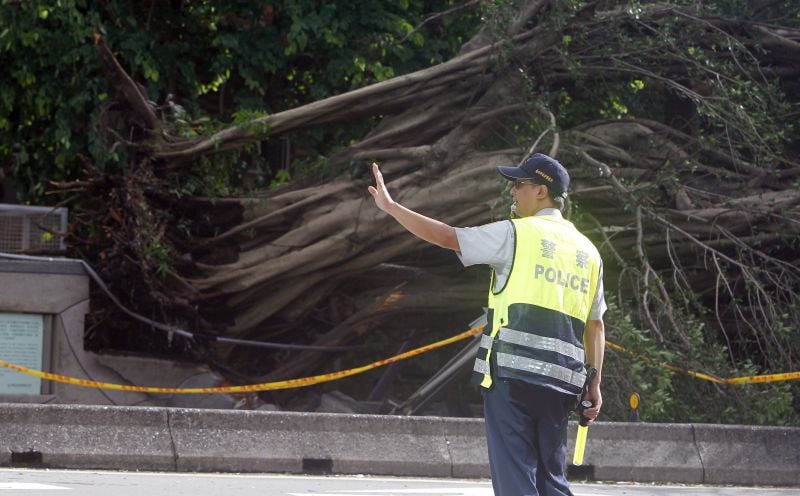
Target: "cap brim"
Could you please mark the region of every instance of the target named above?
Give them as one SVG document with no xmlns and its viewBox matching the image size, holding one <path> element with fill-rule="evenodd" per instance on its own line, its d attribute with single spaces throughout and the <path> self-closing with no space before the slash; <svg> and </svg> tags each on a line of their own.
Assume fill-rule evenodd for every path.
<svg viewBox="0 0 800 496">
<path fill-rule="evenodd" d="M 499 173 L 507 179 L 509 180 L 524 179 L 531 179 L 520 167 L 514 166 L 498 166 L 497 168 Z"/>
</svg>

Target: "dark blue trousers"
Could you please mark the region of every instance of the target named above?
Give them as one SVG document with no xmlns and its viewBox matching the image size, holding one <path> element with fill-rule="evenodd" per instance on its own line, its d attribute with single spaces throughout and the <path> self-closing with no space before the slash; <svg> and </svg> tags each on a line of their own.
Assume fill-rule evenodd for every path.
<svg viewBox="0 0 800 496">
<path fill-rule="evenodd" d="M 566 440 L 568 415 L 575 402 L 575 397 L 515 380 L 495 378 L 491 389 L 483 389 L 485 423 L 492 481 L 495 496 L 572 496 L 566 476 Z"/>
</svg>

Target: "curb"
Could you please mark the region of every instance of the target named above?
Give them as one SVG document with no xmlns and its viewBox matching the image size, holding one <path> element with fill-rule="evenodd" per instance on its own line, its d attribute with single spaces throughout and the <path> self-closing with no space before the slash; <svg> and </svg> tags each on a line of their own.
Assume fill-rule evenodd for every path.
<svg viewBox="0 0 800 496">
<path fill-rule="evenodd" d="M 483 419 L 284 412 L 186 409 L 180 408 L 18 404 L 0 404 L 0 466 L 81 469 L 139 470 L 178 472 L 255 472 L 388 475 L 428 477 L 489 478 Z M 691 424 L 595 423 L 590 429 L 584 465 L 573 471 L 587 480 L 716 484 L 800 486 L 800 428 Z M 577 423 L 571 422 L 568 437 L 568 456 L 572 453 Z"/>
</svg>

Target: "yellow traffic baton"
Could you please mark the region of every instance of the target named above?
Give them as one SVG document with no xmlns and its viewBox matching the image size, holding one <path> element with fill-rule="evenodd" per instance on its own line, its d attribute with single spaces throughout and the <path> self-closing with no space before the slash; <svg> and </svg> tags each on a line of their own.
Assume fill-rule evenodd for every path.
<svg viewBox="0 0 800 496">
<path fill-rule="evenodd" d="M 589 385 L 596 375 L 597 371 L 595 368 L 590 366 L 582 391 L 578 407 L 578 412 L 580 416 L 573 458 L 573 465 L 582 465 L 584 456 L 585 447 L 588 431 L 588 423 L 590 419 L 582 415 L 585 409 L 590 408 L 595 405 L 592 401 L 585 399 L 587 394 Z"/>
</svg>

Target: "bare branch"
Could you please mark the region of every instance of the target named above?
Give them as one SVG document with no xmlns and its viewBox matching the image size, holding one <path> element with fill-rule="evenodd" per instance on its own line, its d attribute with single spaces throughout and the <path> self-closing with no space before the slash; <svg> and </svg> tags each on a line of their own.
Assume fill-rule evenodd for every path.
<svg viewBox="0 0 800 496">
<path fill-rule="evenodd" d="M 163 125 L 133 79 L 127 73 L 113 54 L 106 45 L 105 40 L 99 33 L 95 33 L 94 38 L 96 49 L 101 59 L 112 76 L 111 78 L 116 88 L 120 92 L 135 111 L 139 117 L 143 119 L 148 129 L 153 132 L 154 137 L 159 140 Z"/>
</svg>

